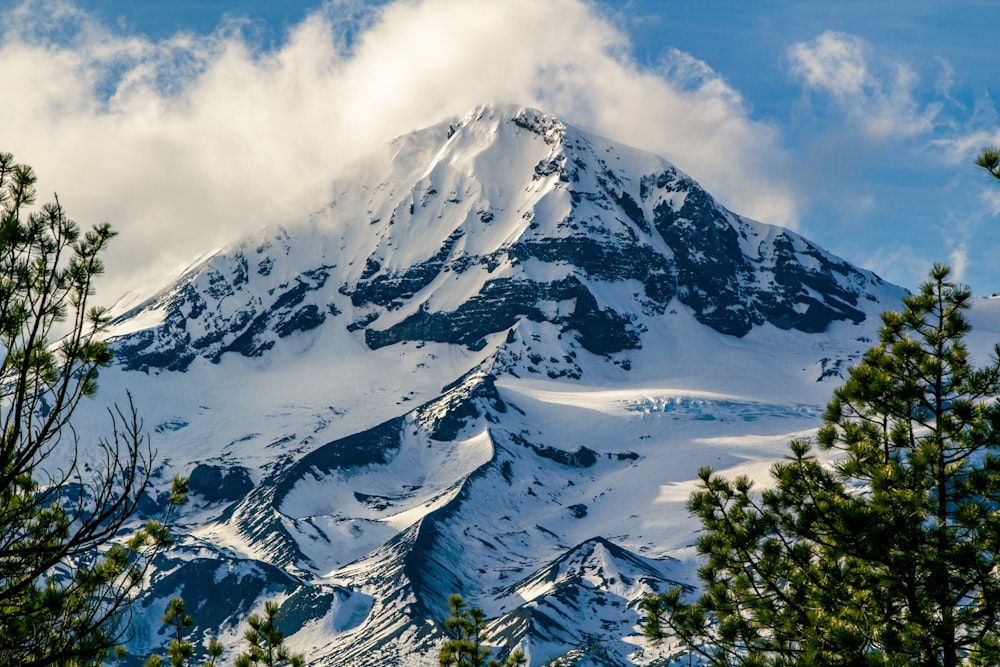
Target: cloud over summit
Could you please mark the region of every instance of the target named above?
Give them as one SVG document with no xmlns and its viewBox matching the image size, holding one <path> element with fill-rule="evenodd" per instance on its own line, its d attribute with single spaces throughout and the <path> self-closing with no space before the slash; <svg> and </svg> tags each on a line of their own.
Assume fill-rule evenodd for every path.
<svg viewBox="0 0 1000 667">
<path fill-rule="evenodd" d="M 631 57 L 627 37 L 583 0 L 399 1 L 375 10 L 347 2 L 329 3 L 292 28 L 276 46 L 262 46 L 251 24 L 232 18 L 209 36 L 183 32 L 162 40 L 121 32 L 63 0 L 28 0 L 0 18 L 0 86 L 6 101 L 0 108 L 0 147 L 37 168 L 41 199 L 55 189 L 73 218 L 85 225 L 107 220 L 122 232 L 108 258 L 109 276 L 102 291 L 108 299 L 130 286 L 159 281 L 193 257 L 267 224 L 295 222 L 325 202 L 331 180 L 350 162 L 394 137 L 491 101 L 530 104 L 613 139 L 664 154 L 739 213 L 787 226 L 796 222 L 796 199 L 784 176 L 786 159 L 773 126 L 753 120 L 738 94 L 706 65 L 681 52 L 668 52 L 660 69 L 640 68 Z"/>
</svg>

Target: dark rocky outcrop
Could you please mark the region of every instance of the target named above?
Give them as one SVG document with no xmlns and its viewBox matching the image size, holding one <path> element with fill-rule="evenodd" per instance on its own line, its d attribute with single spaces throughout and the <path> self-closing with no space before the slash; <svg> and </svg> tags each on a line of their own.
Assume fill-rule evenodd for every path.
<svg viewBox="0 0 1000 667">
<path fill-rule="evenodd" d="M 248 470 L 241 466 L 226 467 L 208 464 L 199 464 L 191 472 L 188 479 L 190 491 L 209 501 L 235 501 L 244 496 L 253 486 Z"/>
<path fill-rule="evenodd" d="M 551 321 L 562 326 L 564 331 L 575 331 L 576 338 L 582 347 L 597 354 L 608 354 L 638 347 L 641 336 L 628 318 L 612 310 L 599 308 L 595 298 L 578 278 L 571 276 L 551 283 L 542 283 L 512 279 L 500 279 L 487 282 L 480 292 L 453 312 L 446 313 L 421 310 L 386 330 L 367 329 L 365 333 L 367 343 L 373 350 L 402 341 L 419 340 L 460 344 L 475 350 L 484 347 L 486 336 L 509 329 L 522 317 L 536 322 Z M 549 318 L 539 307 L 539 301 L 575 301 L 572 313 L 566 317 Z"/>
</svg>

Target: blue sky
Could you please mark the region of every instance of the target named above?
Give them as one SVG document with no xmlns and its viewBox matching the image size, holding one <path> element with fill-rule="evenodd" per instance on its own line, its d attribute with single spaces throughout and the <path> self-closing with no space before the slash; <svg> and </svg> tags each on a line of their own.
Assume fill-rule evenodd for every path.
<svg viewBox="0 0 1000 667">
<path fill-rule="evenodd" d="M 979 296 L 1000 292 L 1000 185 L 971 164 L 979 147 L 1000 142 L 995 96 L 1000 89 L 995 29 L 1000 23 L 1000 2 L 903 0 L 818 2 L 709 0 L 413 0 L 402 2 L 79 0 L 0 1 L 0 87 L 7 101 L 0 108 L 0 148 L 37 167 L 43 191 L 55 190 L 79 222 L 109 221 L 123 232 L 109 260 L 108 292 L 150 283 L 243 232 L 300 218 L 322 205 L 331 179 L 361 153 L 397 135 L 494 100 L 536 105 L 584 128 L 663 154 L 738 213 L 794 228 L 833 252 L 912 290 L 935 261 L 948 262 Z"/>
</svg>

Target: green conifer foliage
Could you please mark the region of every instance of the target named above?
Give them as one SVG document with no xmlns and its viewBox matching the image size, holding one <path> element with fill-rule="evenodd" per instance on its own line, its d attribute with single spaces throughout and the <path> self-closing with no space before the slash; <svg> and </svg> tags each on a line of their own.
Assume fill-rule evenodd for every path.
<svg viewBox="0 0 1000 667">
<path fill-rule="evenodd" d="M 98 333 L 109 318 L 104 310 L 90 306 L 94 279 L 104 271 L 100 256 L 115 234 L 106 223 L 84 232 L 67 217 L 58 199 L 34 211 L 36 176 L 29 166 L 17 163 L 10 153 L 0 153 L 0 458 L 0 666 L 88 665 L 102 662 L 125 634 L 132 597 L 141 585 L 151 556 L 170 542 L 164 521 L 151 521 L 126 542 L 116 542 L 147 486 L 153 455 L 133 406 L 111 410 L 110 435 L 88 453 L 89 472 L 79 464 L 79 442 L 70 420 L 82 397 L 95 393 L 99 368 L 108 364 L 113 354 Z M 171 506 L 184 500 L 185 481 L 176 479 Z"/>
<path fill-rule="evenodd" d="M 167 650 L 167 658 L 171 667 L 185 667 L 193 656 L 195 652 L 195 647 L 185 635 L 194 623 L 194 619 L 191 615 L 186 613 L 186 603 L 182 597 L 174 597 L 169 602 L 161 621 L 172 630 L 173 635 Z M 207 649 L 208 660 L 202 663 L 200 667 L 216 667 L 218 660 L 222 657 L 224 650 L 222 645 L 218 640 L 213 638 L 209 643 Z M 164 667 L 163 657 L 154 654 L 148 657 L 145 663 L 145 667 Z"/>
<path fill-rule="evenodd" d="M 493 659 L 488 659 L 492 651 L 482 645 L 487 641 L 485 613 L 481 609 L 467 606 L 460 594 L 454 594 L 449 597 L 449 617 L 445 622 L 445 628 L 450 637 L 444 644 L 439 654 L 439 663 L 441 667 L 519 667 L 527 664 L 526 656 L 519 648 L 512 651 L 503 663 Z"/>
<path fill-rule="evenodd" d="M 726 479 L 707 468 L 700 471 L 701 486 L 688 503 L 704 527 L 696 546 L 705 559 L 698 573 L 704 590 L 694 602 L 685 602 L 679 589 L 644 600 L 648 636 L 657 640 L 671 634 L 689 650 L 713 665 L 1000 665 L 1000 575 L 995 568 L 1000 549 L 1000 369 L 996 356 L 980 369 L 973 366 L 964 341 L 971 328 L 964 315 L 971 299 L 969 290 L 949 281 L 949 268 L 937 264 L 919 293 L 906 298 L 902 313 L 884 313 L 879 345 L 869 350 L 830 402 L 817 438 L 820 450 L 837 454 L 833 465 L 820 462 L 807 441 L 791 442 L 789 457 L 772 467 L 773 486 L 757 493 L 748 478 Z"/>
<path fill-rule="evenodd" d="M 277 621 L 280 615 L 279 606 L 276 602 L 268 601 L 265 605 L 264 615 L 251 614 L 248 620 L 250 627 L 244 635 L 250 646 L 249 650 L 237 657 L 235 663 L 236 667 L 277 667 L 281 665 L 289 665 L 293 667 L 301 667 L 305 664 L 303 656 L 298 654 L 292 654 L 284 644 L 284 633 L 277 627 Z"/>
<path fill-rule="evenodd" d="M 982 150 L 976 160 L 977 165 L 987 170 L 995 178 L 1000 179 L 1000 148 L 996 147 L 987 147 Z"/>
</svg>

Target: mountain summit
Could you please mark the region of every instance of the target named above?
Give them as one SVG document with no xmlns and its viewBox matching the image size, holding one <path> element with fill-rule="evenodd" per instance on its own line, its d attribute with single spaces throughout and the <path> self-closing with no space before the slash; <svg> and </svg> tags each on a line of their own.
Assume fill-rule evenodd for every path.
<svg viewBox="0 0 1000 667">
<path fill-rule="evenodd" d="M 834 257 L 790 231 L 748 220 L 727 211 L 695 182 L 661 158 L 593 136 L 533 109 L 485 106 L 460 119 L 396 139 L 388 153 L 359 166 L 355 177 L 339 183 L 332 205 L 314 218 L 305 235 L 287 229 L 272 238 L 243 244 L 197 268 L 169 293 L 142 308 L 163 311 L 164 324 L 120 344 L 129 368 L 185 369 L 196 356 L 216 362 L 227 352 L 259 357 L 283 336 L 316 328 L 345 311 L 371 349 L 406 341 L 433 341 L 482 349 L 491 335 L 515 329 L 518 321 L 549 322 L 592 354 L 607 355 L 640 348 L 646 321 L 662 318 L 673 301 L 715 332 L 741 337 L 762 324 L 811 333 L 824 332 L 833 321 L 863 322 L 882 287 L 879 279 Z"/>
<path fill-rule="evenodd" d="M 178 590 L 198 612 L 198 633 L 219 627 L 236 637 L 238 622 L 264 597 L 280 596 L 292 647 L 321 665 L 434 665 L 449 594 L 457 592 L 488 613 L 499 652 L 520 643 L 535 665 L 642 665 L 675 649 L 650 647 L 640 638 L 638 604 L 644 594 L 691 577 L 692 525 L 683 507 L 699 466 L 758 472 L 782 454 L 787 439 L 817 426 L 820 408 L 847 365 L 871 343 L 880 311 L 896 306 L 903 291 L 829 254 L 793 232 L 736 216 L 665 159 L 597 137 L 534 109 L 492 105 L 397 139 L 334 184 L 332 202 L 309 219 L 238 242 L 189 270 L 154 297 L 116 318 L 112 332 L 118 362 L 104 384 L 131 388 L 156 433 L 162 479 L 190 474 L 194 501 L 181 518 L 181 546 L 160 564 L 147 600 L 150 627 L 132 642 L 136 656 L 156 645 L 157 609 Z"/>
</svg>

